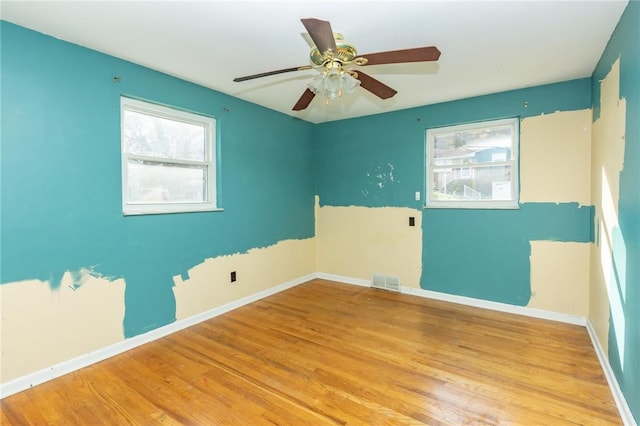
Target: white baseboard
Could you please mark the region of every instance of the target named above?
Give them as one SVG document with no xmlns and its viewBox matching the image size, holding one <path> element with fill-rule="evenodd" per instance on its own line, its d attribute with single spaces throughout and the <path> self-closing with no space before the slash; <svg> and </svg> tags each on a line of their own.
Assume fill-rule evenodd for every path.
<svg viewBox="0 0 640 426">
<path fill-rule="evenodd" d="M 459 304 L 487 309 L 491 310 L 556 321 L 575 325 L 586 326 L 587 321 L 585 317 L 569 314 L 561 313 L 522 306 L 513 305 L 497 302 L 450 294 L 410 287 L 402 286 L 401 292 L 407 294 Z"/>
<path fill-rule="evenodd" d="M 616 404 L 624 424 L 627 426 L 637 426 L 637 424 L 633 417 L 629 406 L 623 394 L 616 377 L 610 365 L 604 350 L 598 338 L 594 327 L 590 320 L 587 319 L 586 328 L 590 337 L 597 356 L 602 368 L 610 388 Z"/>
<path fill-rule="evenodd" d="M 99 349 L 95 351 L 57 364 L 5 383 L 0 384 L 0 399 L 11 395 L 106 359 L 181 330 L 248 304 L 285 290 L 311 280 L 318 275 L 313 273 L 256 293 L 185 319 L 179 320 L 148 332 Z"/>
<path fill-rule="evenodd" d="M 371 287 L 371 280 L 367 280 L 337 275 L 319 272 L 315 274 L 316 278 L 339 282 L 349 284 L 367 287 Z"/>
</svg>

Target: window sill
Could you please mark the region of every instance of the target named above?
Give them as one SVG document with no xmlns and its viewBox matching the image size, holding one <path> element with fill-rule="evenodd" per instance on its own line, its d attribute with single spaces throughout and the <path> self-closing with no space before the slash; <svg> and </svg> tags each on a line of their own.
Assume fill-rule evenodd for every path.
<svg viewBox="0 0 640 426">
<path fill-rule="evenodd" d="M 200 213 L 203 212 L 221 212 L 225 210 L 222 208 L 214 208 L 206 207 L 208 208 L 196 209 L 172 209 L 162 210 L 158 209 L 154 210 L 150 209 L 142 209 L 130 208 L 122 212 L 123 216 L 132 216 L 149 215 L 172 214 Z"/>
<path fill-rule="evenodd" d="M 489 205 L 469 204 L 457 204 L 435 205 L 432 204 L 428 205 L 424 205 L 423 208 L 426 209 L 444 209 L 467 210 L 520 210 L 520 204 L 512 205 L 514 204 L 493 204 Z"/>
</svg>

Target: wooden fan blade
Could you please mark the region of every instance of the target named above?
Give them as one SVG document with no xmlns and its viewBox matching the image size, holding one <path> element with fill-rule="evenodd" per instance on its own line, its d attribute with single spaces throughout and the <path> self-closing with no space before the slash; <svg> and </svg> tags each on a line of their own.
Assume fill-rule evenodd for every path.
<svg viewBox="0 0 640 426">
<path fill-rule="evenodd" d="M 314 18 L 301 19 L 311 38 L 322 55 L 326 51 L 330 50 L 337 54 L 337 49 L 333 33 L 330 22 Z"/>
<path fill-rule="evenodd" d="M 315 96 L 315 95 L 308 87 L 291 110 L 298 111 L 306 109 L 311 102 Z"/>
<path fill-rule="evenodd" d="M 305 41 L 308 45 L 310 49 L 312 49 L 316 48 L 316 47 L 313 41 L 308 33 L 304 32 L 300 33 L 301 36 Z"/>
<path fill-rule="evenodd" d="M 427 47 L 424 47 L 381 52 L 363 55 L 358 55 L 368 60 L 365 65 L 392 64 L 397 63 L 424 62 L 435 61 L 439 59 L 441 53 L 435 46 L 431 46 Z"/>
<path fill-rule="evenodd" d="M 300 66 L 288 68 L 256 74 L 242 77 L 238 77 L 233 79 L 234 82 L 241 82 L 253 79 L 274 75 L 291 72 L 295 71 L 308 70 L 313 68 L 310 66 Z"/>
<path fill-rule="evenodd" d="M 360 80 L 360 86 L 365 89 L 369 91 L 382 99 L 387 99 L 392 97 L 398 92 L 376 79 L 358 70 L 357 73 L 357 79 Z"/>
</svg>

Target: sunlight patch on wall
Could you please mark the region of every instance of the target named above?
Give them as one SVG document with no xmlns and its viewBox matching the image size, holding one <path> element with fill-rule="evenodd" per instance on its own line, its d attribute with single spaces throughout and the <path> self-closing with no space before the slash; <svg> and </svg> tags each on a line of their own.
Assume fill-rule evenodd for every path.
<svg viewBox="0 0 640 426">
<path fill-rule="evenodd" d="M 589 302 L 588 296 L 590 244 L 586 243 L 547 241 L 531 241 L 531 284 L 532 294 L 528 307 L 586 317 L 588 316 Z"/>
<path fill-rule="evenodd" d="M 316 196 L 316 231 L 318 272 L 366 280 L 370 280 L 373 273 L 377 273 L 399 277 L 402 285 L 419 288 L 422 269 L 422 212 L 411 208 L 395 207 L 379 207 L 374 208 L 353 206 L 345 207 L 319 206 L 319 198 Z M 409 226 L 409 217 L 415 217 L 415 226 Z"/>
<path fill-rule="evenodd" d="M 589 205 L 591 201 L 590 187 L 591 129 L 591 110 L 586 109 L 575 111 L 566 111 L 526 118 L 521 121 L 520 159 L 520 177 L 521 187 L 520 202 L 577 202 L 581 205 Z"/>
<path fill-rule="evenodd" d="M 626 259 L 626 246 L 623 235 L 621 234 L 618 219 L 617 196 L 615 202 L 611 190 L 611 186 L 607 179 L 607 173 L 603 166 L 602 171 L 601 201 L 600 206 L 601 215 L 598 232 L 599 238 L 599 242 L 602 247 L 601 262 L 604 270 L 605 264 L 610 270 L 610 279 L 605 272 L 605 280 L 616 280 L 619 287 L 619 296 L 624 300 L 626 293 L 626 272 L 627 268 Z M 602 258 L 605 254 L 608 255 L 606 260 Z"/>
<path fill-rule="evenodd" d="M 592 126 L 593 143 L 592 148 L 592 199 L 596 209 L 595 220 L 596 244 L 592 245 L 591 259 L 590 304 L 589 316 L 601 344 L 608 352 L 609 328 L 610 315 L 618 338 L 618 353 L 624 357 L 624 333 L 626 327 L 624 313 L 624 296 L 626 261 L 624 239 L 619 231 L 618 220 L 619 176 L 623 168 L 625 145 L 626 101 L 619 98 L 620 69 L 619 59 L 613 65 L 606 77 L 601 83 L 601 110 L 599 118 Z M 620 364 L 624 365 L 622 358 Z"/>
<path fill-rule="evenodd" d="M 63 361 L 77 357 L 123 340 L 124 295 L 125 283 L 122 279 L 111 281 L 105 278 L 93 275 L 91 269 L 83 268 L 78 271 L 67 271 L 64 275 L 60 286 L 53 292 L 48 281 L 32 280 L 4 284 L 0 286 L 0 302 L 2 310 L 2 319 L 0 340 L 2 345 L 0 380 L 4 383 L 25 375 L 51 366 Z"/>
<path fill-rule="evenodd" d="M 602 277 L 608 298 L 604 299 L 609 301 L 609 307 L 610 313 L 617 336 L 621 336 L 617 339 L 618 347 L 618 353 L 620 357 L 620 365 L 624 366 L 624 339 L 626 326 L 626 322 L 624 314 L 624 307 L 622 286 L 617 274 L 613 259 L 613 250 L 611 244 L 610 237 L 606 232 L 606 227 L 600 221 L 601 238 L 599 242 L 600 258 L 594 260 L 599 261 L 601 267 Z"/>
<path fill-rule="evenodd" d="M 246 253 L 223 256 L 208 259 L 188 270 L 188 279 L 183 280 L 180 275 L 174 277 L 175 285 L 173 289 L 176 301 L 176 320 L 184 319 L 250 295 L 310 274 L 315 272 L 315 238 L 298 240 L 286 240 L 265 248 L 251 249 Z M 236 281 L 231 283 L 231 274 L 236 271 Z"/>
</svg>

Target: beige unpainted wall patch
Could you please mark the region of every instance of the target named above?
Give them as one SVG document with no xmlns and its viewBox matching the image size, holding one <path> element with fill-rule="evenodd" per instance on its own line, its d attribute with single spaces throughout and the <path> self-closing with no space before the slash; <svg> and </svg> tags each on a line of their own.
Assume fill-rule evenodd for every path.
<svg viewBox="0 0 640 426">
<path fill-rule="evenodd" d="M 549 311 L 587 317 L 589 308 L 589 267 L 590 243 L 547 241 L 531 241 L 531 286 L 532 294 L 528 307 Z"/>
<path fill-rule="evenodd" d="M 521 187 L 520 202 L 577 202 L 581 205 L 590 205 L 591 119 L 591 109 L 573 111 L 566 111 L 526 118 L 522 120 L 521 127 L 520 154 L 520 181 Z"/>
<path fill-rule="evenodd" d="M 124 340 L 123 327 L 125 282 L 121 279 L 113 281 L 91 275 L 90 270 L 81 270 L 76 275 L 80 275 L 82 285 L 75 287 L 69 271 L 64 275 L 61 285 L 58 289 L 52 291 L 49 282 L 36 280 L 22 281 L 0 285 L 0 302 L 2 310 L 2 319 L 0 341 L 2 346 L 0 380 L 4 383 L 56 364 L 97 350 L 104 347 Z"/>
<path fill-rule="evenodd" d="M 422 269 L 422 212 L 409 208 L 389 207 L 375 208 L 351 206 L 347 207 L 320 206 L 316 197 L 316 224 L 317 264 L 319 272 L 366 280 L 371 279 L 373 273 L 377 273 L 399 277 L 402 285 L 419 288 Z M 415 217 L 415 226 L 409 226 L 409 217 Z"/>
<path fill-rule="evenodd" d="M 286 240 L 265 248 L 251 249 L 246 253 L 223 256 L 208 259 L 188 271 L 188 279 L 184 280 L 179 276 L 174 277 L 175 285 L 173 289 L 176 301 L 176 316 L 178 320 L 187 318 L 270 288 L 310 274 L 315 272 L 315 237 L 301 240 Z M 230 283 L 230 274 L 233 270 L 237 272 L 237 282 Z"/>
</svg>

